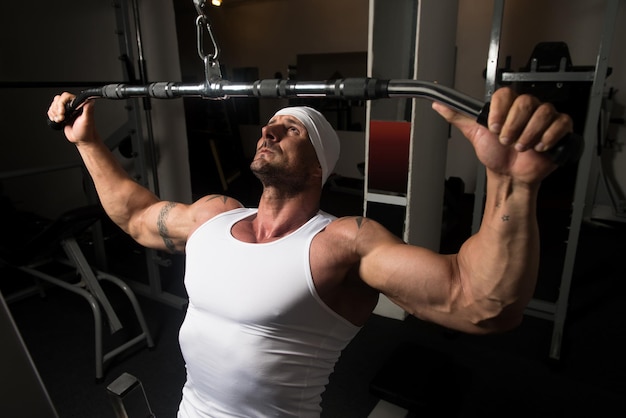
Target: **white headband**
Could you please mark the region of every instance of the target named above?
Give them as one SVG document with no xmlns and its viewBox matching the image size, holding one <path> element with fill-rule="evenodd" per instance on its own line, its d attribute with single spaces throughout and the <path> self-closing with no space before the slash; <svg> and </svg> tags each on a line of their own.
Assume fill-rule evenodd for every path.
<svg viewBox="0 0 626 418">
<path fill-rule="evenodd" d="M 306 128 L 322 169 L 322 185 L 324 185 L 327 179 L 333 170 L 338 159 L 340 151 L 340 144 L 339 139 L 334 129 L 323 115 L 318 111 L 312 108 L 303 106 L 297 107 L 288 107 L 280 110 L 274 115 L 287 115 L 296 117 Z"/>
</svg>

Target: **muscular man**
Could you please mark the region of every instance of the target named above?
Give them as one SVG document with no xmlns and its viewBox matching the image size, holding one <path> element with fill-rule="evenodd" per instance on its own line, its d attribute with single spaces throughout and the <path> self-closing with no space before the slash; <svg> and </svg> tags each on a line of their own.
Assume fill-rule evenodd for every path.
<svg viewBox="0 0 626 418">
<path fill-rule="evenodd" d="M 335 218 L 319 210 L 322 185 L 338 159 L 338 137 L 321 114 L 307 107 L 281 109 L 263 128 L 251 169 L 264 185 L 258 209 L 247 209 L 234 199 L 214 194 L 190 204 L 163 201 L 128 177 L 100 139 L 94 125 L 94 103 L 86 103 L 82 115 L 64 129 L 67 139 L 76 145 L 94 181 L 103 206 L 112 220 L 141 244 L 154 249 L 186 252 L 185 284 L 189 297 L 188 311 L 180 332 L 180 344 L 188 369 L 178 417 L 225 417 L 244 416 L 319 417 L 321 395 L 340 353 L 367 320 L 381 292 L 412 315 L 460 331 L 480 334 L 509 329 L 521 323 L 524 308 L 533 294 L 538 268 L 538 231 L 535 214 L 539 183 L 556 167 L 543 153 L 573 128 L 570 118 L 529 96 L 517 96 L 509 89 L 500 89 L 493 95 L 488 129 L 438 103 L 433 108 L 465 134 L 487 171 L 487 199 L 481 229 L 464 243 L 457 255 L 442 255 L 403 242 L 373 220 L 360 217 Z M 58 123 L 64 119 L 64 104 L 74 97 L 66 92 L 54 99 L 47 116 Z"/>
</svg>

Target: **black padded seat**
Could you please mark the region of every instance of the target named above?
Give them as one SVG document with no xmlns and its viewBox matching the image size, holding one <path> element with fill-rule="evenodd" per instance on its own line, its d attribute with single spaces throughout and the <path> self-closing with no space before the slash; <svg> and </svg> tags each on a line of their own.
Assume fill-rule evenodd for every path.
<svg viewBox="0 0 626 418">
<path fill-rule="evenodd" d="M 51 256 L 58 250 L 58 244 L 68 238 L 76 238 L 96 222 L 106 216 L 100 205 L 89 205 L 67 211 L 55 220 L 51 221 L 32 214 L 15 214 L 8 227 L 14 231 L 8 231 L 9 241 L 5 238 L 0 246 L 0 258 L 12 265 L 19 266 Z"/>
</svg>

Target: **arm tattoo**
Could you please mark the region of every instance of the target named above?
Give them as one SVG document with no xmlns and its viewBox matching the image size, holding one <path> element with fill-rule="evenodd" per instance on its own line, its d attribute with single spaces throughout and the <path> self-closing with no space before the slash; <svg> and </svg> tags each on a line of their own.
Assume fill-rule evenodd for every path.
<svg viewBox="0 0 626 418">
<path fill-rule="evenodd" d="M 175 202 L 168 202 L 161 210 L 158 217 L 157 222 L 157 226 L 160 237 L 161 236 L 166 247 L 169 251 L 174 252 L 175 250 L 175 245 L 173 241 L 169 236 L 169 232 L 166 224 L 169 213 L 172 208 L 178 204 Z"/>
<path fill-rule="evenodd" d="M 510 215 L 506 214 L 505 214 L 501 216 L 502 223 L 503 222 L 508 222 L 510 219 Z M 496 208 L 498 209 L 502 207 L 502 203 L 501 201 L 497 201 L 495 205 Z"/>
<path fill-rule="evenodd" d="M 213 200 L 213 199 L 222 198 L 222 202 L 225 204 L 228 200 L 229 199 L 228 196 L 216 195 L 215 195 L 208 197 L 206 200 L 206 202 Z"/>
</svg>

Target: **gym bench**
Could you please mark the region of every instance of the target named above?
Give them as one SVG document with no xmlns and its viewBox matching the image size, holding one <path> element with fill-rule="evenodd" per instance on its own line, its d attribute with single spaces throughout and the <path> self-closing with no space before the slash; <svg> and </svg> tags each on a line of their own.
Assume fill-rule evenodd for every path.
<svg viewBox="0 0 626 418">
<path fill-rule="evenodd" d="M 3 248 L 0 254 L 0 259 L 8 265 L 37 278 L 75 293 L 86 299 L 93 312 L 95 332 L 95 376 L 97 381 L 102 380 L 104 364 L 116 356 L 145 341 L 149 348 L 153 347 L 154 343 L 148 329 L 141 309 L 133 292 L 127 284 L 119 278 L 93 268 L 87 260 L 76 239 L 81 234 L 104 216 L 103 210 L 99 206 L 91 205 L 67 211 L 57 219 L 39 230 L 32 236 L 21 239 L 22 243 L 9 248 Z M 142 333 L 108 351 L 103 353 L 102 316 L 103 309 L 109 324 L 112 335 L 124 327 L 100 284 L 100 280 L 105 280 L 119 287 L 130 301 Z M 52 275 L 44 269 L 54 263 L 59 263 L 75 269 L 79 280 L 74 283 Z M 60 246 L 67 258 L 56 257 Z"/>
</svg>

